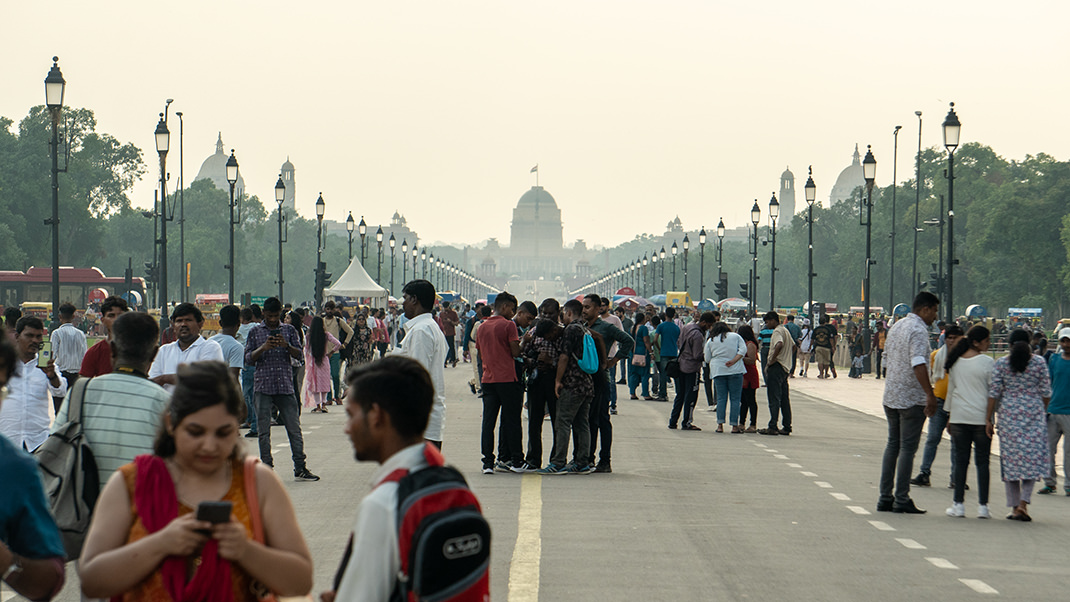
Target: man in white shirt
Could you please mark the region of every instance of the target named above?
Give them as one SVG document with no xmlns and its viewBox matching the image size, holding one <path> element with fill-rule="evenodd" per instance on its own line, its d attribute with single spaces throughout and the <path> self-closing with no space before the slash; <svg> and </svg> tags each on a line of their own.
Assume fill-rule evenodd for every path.
<svg viewBox="0 0 1070 602">
<path fill-rule="evenodd" d="M 72 324 L 77 309 L 71 303 L 64 303 L 58 307 L 60 327 L 53 331 L 50 336 L 52 354 L 56 368 L 65 381 L 69 389 L 78 378 L 83 358 L 88 350 L 86 335 Z M 63 396 L 53 396 L 54 409 L 57 413 L 63 400 Z"/>
<path fill-rule="evenodd" d="M 403 309 L 408 320 L 406 324 L 406 335 L 392 354 L 411 358 L 417 361 L 429 372 L 434 390 L 434 398 L 429 421 L 426 428 L 425 438 L 441 449 L 442 445 L 442 434 L 445 415 L 445 398 L 444 369 L 447 353 L 447 343 L 440 328 L 430 314 L 436 295 L 435 287 L 427 280 L 413 280 L 403 287 Z"/>
<path fill-rule="evenodd" d="M 15 344 L 18 357 L 15 374 L 8 382 L 8 394 L 5 402 L 0 408 L 0 432 L 16 446 L 32 452 L 48 438 L 50 424 L 49 407 L 50 395 L 63 397 L 67 390 L 66 382 L 58 376 L 53 359 L 49 361 L 46 367 L 37 367 L 38 352 L 43 341 L 44 325 L 39 318 L 28 316 L 19 319 L 15 329 L 16 335 Z"/>
<path fill-rule="evenodd" d="M 192 303 L 180 303 L 173 311 L 170 317 L 172 328 L 177 337 L 175 341 L 161 347 L 149 372 L 149 379 L 163 386 L 169 392 L 173 391 L 176 380 L 177 367 L 182 364 L 205 360 L 225 361 L 222 349 L 217 342 L 206 340 L 199 335 L 204 322 L 203 313 Z"/>
<path fill-rule="evenodd" d="M 335 582 L 335 591 L 324 592 L 320 598 L 325 602 L 387 602 L 391 597 L 401 565 L 397 527 L 398 483 L 388 477 L 397 470 L 415 471 L 428 465 L 426 455 L 431 448 L 423 441 L 435 391 L 429 375 L 417 362 L 394 354 L 380 361 L 362 365 L 347 376 L 346 410 L 347 418 L 345 432 L 353 445 L 357 461 L 378 462 L 380 466 L 372 480 L 372 490 L 360 504 L 347 551 Z"/>
</svg>

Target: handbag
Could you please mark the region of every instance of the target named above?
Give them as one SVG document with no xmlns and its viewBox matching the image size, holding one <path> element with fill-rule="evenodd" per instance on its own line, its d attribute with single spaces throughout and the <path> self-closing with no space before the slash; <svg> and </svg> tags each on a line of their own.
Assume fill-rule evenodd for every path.
<svg viewBox="0 0 1070 602">
<path fill-rule="evenodd" d="M 244 461 L 244 481 L 246 501 L 250 514 L 250 518 L 252 523 L 253 539 L 259 543 L 264 544 L 265 540 L 257 489 L 256 467 L 260 460 L 254 456 L 247 456 Z M 260 582 L 254 581 L 250 587 L 257 600 L 261 602 L 279 602 L 278 597 Z"/>
<path fill-rule="evenodd" d="M 644 354 L 632 354 L 631 364 L 635 366 L 642 367 L 647 366 L 647 356 Z"/>
</svg>

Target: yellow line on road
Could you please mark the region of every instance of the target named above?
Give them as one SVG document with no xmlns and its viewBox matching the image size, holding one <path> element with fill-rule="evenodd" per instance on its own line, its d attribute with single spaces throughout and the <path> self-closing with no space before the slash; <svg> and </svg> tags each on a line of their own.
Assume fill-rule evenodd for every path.
<svg viewBox="0 0 1070 602">
<path fill-rule="evenodd" d="M 541 554 L 541 476 L 533 474 L 524 474 L 521 480 L 521 492 L 518 517 L 518 532 L 510 569 L 508 602 L 538 602 Z"/>
</svg>

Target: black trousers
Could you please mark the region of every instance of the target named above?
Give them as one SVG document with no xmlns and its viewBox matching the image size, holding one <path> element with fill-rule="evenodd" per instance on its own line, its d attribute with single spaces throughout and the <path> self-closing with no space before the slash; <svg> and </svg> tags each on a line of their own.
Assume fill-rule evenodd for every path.
<svg viewBox="0 0 1070 602">
<path fill-rule="evenodd" d="M 675 379 L 676 394 L 670 415 L 669 426 L 675 428 L 679 420 L 683 420 L 680 425 L 686 427 L 692 424 L 694 402 L 698 395 L 698 380 L 701 372 L 681 372 L 679 377 Z"/>
<path fill-rule="evenodd" d="M 973 450 L 977 476 L 978 503 L 988 505 L 990 476 L 989 471 L 991 440 L 987 435 L 985 425 L 952 423 L 947 426 L 955 446 L 953 452 L 956 456 L 953 478 L 954 490 L 953 501 L 957 503 L 963 503 L 971 449 Z"/>
<path fill-rule="evenodd" d="M 766 368 L 767 395 L 770 414 L 770 420 L 767 427 L 773 430 L 777 428 L 778 417 L 782 420 L 782 430 L 790 432 L 792 417 L 787 383 L 788 373 L 779 362 L 773 362 Z"/>
<path fill-rule="evenodd" d="M 524 459 L 524 452 L 522 446 L 522 434 L 521 419 L 523 400 L 523 391 L 522 384 L 518 382 L 509 383 L 483 383 L 482 394 L 483 408 L 481 446 L 484 467 L 493 467 L 495 463 L 495 428 L 500 413 L 501 417 L 499 437 L 501 441 L 501 455 L 498 459 L 505 462 L 511 462 L 515 465 L 520 465 Z"/>
<path fill-rule="evenodd" d="M 611 457 L 612 435 L 612 425 L 610 421 L 609 406 L 609 389 L 608 372 L 601 370 L 593 375 L 595 395 L 591 404 L 589 417 L 590 433 L 590 449 L 589 460 L 590 464 L 595 464 L 595 453 L 599 436 L 601 434 L 602 446 L 599 455 L 599 462 L 609 463 Z"/>
<path fill-rule="evenodd" d="M 757 423 L 757 414 L 756 389 L 744 387 L 742 390 L 740 412 L 739 424 L 743 425 L 747 423 L 748 412 L 750 417 L 749 422 L 750 426 L 754 427 Z"/>
<path fill-rule="evenodd" d="M 527 395 L 528 403 L 528 441 L 526 461 L 530 466 L 541 467 L 544 455 L 542 442 L 543 416 L 549 411 L 551 430 L 551 442 L 555 441 L 556 416 L 557 412 L 555 386 L 555 374 L 551 368 L 540 369 L 538 376 L 529 383 Z M 548 456 L 552 456 L 552 443 L 550 452 Z"/>
</svg>

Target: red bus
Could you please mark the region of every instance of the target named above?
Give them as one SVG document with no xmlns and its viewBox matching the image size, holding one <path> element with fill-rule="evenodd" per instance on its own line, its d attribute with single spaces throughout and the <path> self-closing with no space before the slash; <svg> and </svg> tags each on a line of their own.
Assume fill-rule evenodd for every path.
<svg viewBox="0 0 1070 602">
<path fill-rule="evenodd" d="M 135 299 L 146 300 L 145 281 L 139 277 L 133 277 L 128 287 L 123 277 L 108 277 L 99 269 L 95 267 L 85 268 L 59 267 L 60 289 L 60 303 L 69 302 L 79 308 L 86 308 L 91 303 L 101 302 L 108 295 L 122 295 L 128 292 L 136 293 Z M 5 270 L 0 270 L 0 305 L 6 307 L 17 306 L 29 302 L 43 302 L 47 303 L 52 301 L 52 268 L 30 267 L 26 272 Z"/>
</svg>

